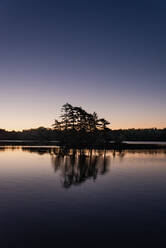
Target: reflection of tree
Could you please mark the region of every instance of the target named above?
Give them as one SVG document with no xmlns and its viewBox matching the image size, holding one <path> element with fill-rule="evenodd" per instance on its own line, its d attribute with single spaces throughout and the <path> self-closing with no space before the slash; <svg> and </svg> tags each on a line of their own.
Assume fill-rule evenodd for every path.
<svg viewBox="0 0 166 248">
<path fill-rule="evenodd" d="M 20 147 L 18 146 L 0 146 L 0 152 L 3 152 L 8 150 L 12 151 L 20 149 Z"/>
<path fill-rule="evenodd" d="M 74 150 L 54 149 L 51 154 L 52 160 L 54 167 L 55 172 L 59 171 L 60 169 L 63 180 L 63 187 L 68 188 L 72 185 L 78 185 L 84 182 L 88 179 L 92 179 L 95 181 L 97 177 L 98 174 L 105 174 L 108 170 L 109 159 L 106 155 L 106 152 L 101 153 L 97 153 L 91 150 Z"/>
<path fill-rule="evenodd" d="M 7 149 L 5 147 L 0 147 L 0 152 L 3 152 Z"/>
<path fill-rule="evenodd" d="M 102 175 L 106 173 L 108 170 L 109 160 L 109 156 L 106 155 L 106 150 L 86 150 L 82 149 L 80 150 L 63 148 L 51 147 L 22 147 L 22 151 L 27 151 L 32 153 L 36 153 L 40 155 L 46 154 L 50 154 L 52 162 L 54 167 L 54 171 L 56 172 L 60 171 L 61 172 L 62 180 L 63 178 L 62 183 L 65 188 L 69 188 L 72 185 L 78 185 L 84 182 L 88 179 L 92 179 L 95 181 L 97 177 L 98 174 Z"/>
<path fill-rule="evenodd" d="M 23 149 L 21 150 L 26 151 L 32 153 L 36 153 L 40 155 L 46 154 L 46 153 L 50 154 L 51 152 L 51 148 L 49 147 L 36 147 L 38 146 L 34 147 L 36 146 L 32 147 L 34 146 L 30 147 L 25 147 L 27 146 L 21 148 Z"/>
<path fill-rule="evenodd" d="M 150 149 L 152 150 L 147 149 L 141 150 L 143 149 L 137 150 L 104 150 L 72 149 L 62 148 L 50 146 L 30 146 L 0 146 L 0 152 L 8 151 L 21 150 L 26 152 L 35 153 L 42 156 L 46 155 L 47 156 L 51 157 L 52 164 L 56 173 L 60 173 L 62 179 L 62 183 L 63 187 L 68 188 L 74 185 L 79 185 L 88 180 L 89 179 L 95 181 L 98 175 L 103 175 L 108 172 L 110 162 L 109 161 L 111 157 L 117 159 L 121 162 L 127 156 L 133 155 L 137 155 L 140 157 L 144 155 L 156 156 L 158 154 L 166 156 L 166 149 Z"/>
<path fill-rule="evenodd" d="M 71 151 L 72 151 L 73 155 L 72 154 L 73 158 L 76 156 L 76 152 L 78 155 L 78 150 L 72 150 L 67 149 L 63 148 L 64 149 L 59 149 L 58 147 L 54 148 L 50 146 L 46 147 L 48 146 L 26 146 L 0 146 L 0 151 L 13 150 L 13 151 L 16 150 L 21 149 L 21 150 L 33 153 L 36 153 L 40 155 L 49 154 L 53 154 L 57 156 L 57 160 L 59 157 L 61 158 L 70 154 L 70 158 L 71 156 Z M 148 155 L 166 154 L 166 149 L 123 149 L 117 149 L 113 150 L 106 150 L 108 151 L 107 154 L 111 155 L 111 152 L 114 158 L 117 157 L 122 159 L 124 158 L 126 154 L 133 154 Z M 97 153 L 99 157 L 105 156 L 104 155 L 104 150 L 97 150 Z M 81 150 L 81 153 L 84 153 L 85 151 L 86 150 Z M 93 149 L 93 157 L 95 152 Z"/>
</svg>

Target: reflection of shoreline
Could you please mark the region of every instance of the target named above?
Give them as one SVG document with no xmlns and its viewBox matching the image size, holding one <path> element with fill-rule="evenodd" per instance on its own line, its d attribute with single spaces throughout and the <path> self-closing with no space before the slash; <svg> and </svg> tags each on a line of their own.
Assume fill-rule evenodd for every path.
<svg viewBox="0 0 166 248">
<path fill-rule="evenodd" d="M 114 161 L 114 159 L 119 160 L 117 161 L 122 162 L 124 158 L 135 158 L 135 156 L 140 159 L 145 158 L 154 158 L 159 155 L 165 157 L 166 155 L 166 149 L 139 150 L 99 150 L 91 149 L 93 150 L 85 149 L 73 149 L 61 148 L 54 146 L 0 146 L 0 152 L 2 153 L 6 151 L 9 152 L 20 152 L 18 153 L 25 152 L 35 154 L 42 156 L 45 155 L 50 158 L 54 169 L 54 172 L 60 174 L 62 180 L 61 180 L 63 188 L 69 188 L 74 185 L 75 186 L 80 185 L 84 182 L 89 180 L 96 181 L 97 177 L 103 175 L 109 171 L 110 167 L 110 160 Z"/>
<path fill-rule="evenodd" d="M 9 145 L 11 146 L 0 146 L 0 152 L 9 151 L 14 151 L 18 150 L 31 153 L 36 153 L 39 155 L 50 154 L 55 153 L 56 155 L 57 151 L 61 151 L 62 154 L 66 151 L 70 153 L 70 152 L 74 150 L 78 152 L 82 151 L 81 152 L 88 154 L 89 154 L 91 150 L 93 154 L 98 154 L 102 155 L 105 150 L 108 156 L 108 154 L 112 157 L 123 157 L 127 154 L 137 154 L 135 153 L 142 154 L 166 154 L 166 148 L 158 149 L 73 149 L 61 148 L 57 146 L 15 146 Z"/>
<path fill-rule="evenodd" d="M 120 143 L 110 142 L 106 145 L 94 145 L 96 146 L 88 145 L 84 146 L 72 145 L 70 148 L 68 145 L 68 148 L 79 149 L 79 148 L 84 149 L 102 149 L 115 150 L 119 150 L 140 149 L 140 150 L 145 149 L 166 149 L 166 142 L 158 141 L 125 141 Z M 56 141 L 52 141 L 42 140 L 44 141 L 38 140 L 0 140 L 0 146 L 60 146 L 59 142 L 55 140 Z"/>
<path fill-rule="evenodd" d="M 68 151 L 76 150 L 74 151 L 82 151 L 87 153 L 87 152 L 91 151 L 96 154 L 103 154 L 104 150 L 105 151 L 110 155 L 113 157 L 123 157 L 127 154 L 137 154 L 135 153 L 142 154 L 166 154 L 166 148 L 154 149 L 73 149 L 61 148 L 57 146 L 45 146 L 47 145 L 41 146 L 22 146 L 10 145 L 8 146 L 0 146 L 0 152 L 9 151 L 14 151 L 18 150 L 26 152 L 35 153 L 40 154 L 38 155 L 51 154 L 55 152 L 55 150 L 58 151 L 60 150 L 63 151 L 67 150 Z"/>
<path fill-rule="evenodd" d="M 110 161 L 110 156 L 108 156 L 106 150 L 92 150 L 82 149 L 78 150 L 74 149 L 69 149 L 54 147 L 29 147 L 25 146 L 21 147 L 12 147 L 0 147 L 1 151 L 15 151 L 32 153 L 37 154 L 42 156 L 46 155 L 50 157 L 55 173 L 60 172 L 61 180 L 63 188 L 68 188 L 73 185 L 79 185 L 88 180 L 89 179 L 95 181 L 99 175 L 103 175 L 109 171 Z"/>
</svg>

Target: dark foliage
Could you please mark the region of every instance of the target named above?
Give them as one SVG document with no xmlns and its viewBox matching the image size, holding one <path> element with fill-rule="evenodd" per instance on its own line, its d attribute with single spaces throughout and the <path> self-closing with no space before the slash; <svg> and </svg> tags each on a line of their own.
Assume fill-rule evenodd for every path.
<svg viewBox="0 0 166 248">
<path fill-rule="evenodd" d="M 27 151 L 32 153 L 36 153 L 40 155 L 46 154 L 50 154 L 51 159 L 52 163 L 55 173 L 59 171 L 61 172 L 61 176 L 62 180 L 61 180 L 63 188 L 68 188 L 72 186 L 78 186 L 90 179 L 94 181 L 96 180 L 98 176 L 105 175 L 109 170 L 110 160 L 110 156 L 108 155 L 106 150 L 79 149 L 68 149 L 65 147 L 61 148 L 39 147 L 22 147 L 22 151 Z"/>
<path fill-rule="evenodd" d="M 63 105 L 61 111 L 62 111 L 61 120 L 55 120 L 55 121 L 53 125 L 54 131 L 58 132 L 57 133 L 57 138 L 60 142 L 61 145 L 67 145 L 71 147 L 79 146 L 82 147 L 91 147 L 95 146 L 99 144 L 105 146 L 110 141 L 111 137 L 111 130 L 106 126 L 110 124 L 110 123 L 104 119 L 99 119 L 96 113 L 91 114 L 86 112 L 85 110 L 80 107 L 73 107 L 71 104 L 67 103 Z"/>
<path fill-rule="evenodd" d="M 70 104 L 66 103 L 66 104 L 62 106 L 62 113 L 59 120 L 55 120 L 52 128 L 48 128 L 40 127 L 39 128 L 20 131 L 7 131 L 3 129 L 0 129 L 0 140 L 12 140 L 33 141 L 44 142 L 57 141 L 61 145 L 65 145 L 71 147 L 107 147 L 111 140 L 118 144 L 119 144 L 123 141 L 166 141 L 166 128 L 162 129 L 150 128 L 152 129 L 126 129 L 112 130 L 107 127 L 110 123 L 104 119 L 100 119 L 96 113 L 90 114 L 80 107 L 74 107 Z"/>
<path fill-rule="evenodd" d="M 113 140 L 118 141 L 124 140 L 127 141 L 166 141 L 166 128 L 162 129 L 150 128 L 152 129 L 130 129 L 122 130 L 124 129 L 114 130 L 112 132 L 112 136 Z"/>
</svg>

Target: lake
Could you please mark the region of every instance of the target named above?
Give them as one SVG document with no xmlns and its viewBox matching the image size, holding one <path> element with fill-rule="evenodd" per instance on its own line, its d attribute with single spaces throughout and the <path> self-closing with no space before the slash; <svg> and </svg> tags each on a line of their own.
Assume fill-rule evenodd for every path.
<svg viewBox="0 0 166 248">
<path fill-rule="evenodd" d="M 133 247 L 140 247 L 154 245 L 157 247 L 164 247 L 165 242 L 166 218 L 166 149 L 150 150 L 105 151 L 101 150 L 67 150 L 49 146 L 45 147 L 9 146 L 0 146 L 0 212 L 1 228 L 0 243 L 2 248 L 37 247 L 108 247 L 129 244 Z"/>
</svg>

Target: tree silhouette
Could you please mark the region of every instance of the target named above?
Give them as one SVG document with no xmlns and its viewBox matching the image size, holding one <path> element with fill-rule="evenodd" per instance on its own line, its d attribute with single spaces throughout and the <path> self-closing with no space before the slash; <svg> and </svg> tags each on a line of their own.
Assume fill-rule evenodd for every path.
<svg viewBox="0 0 166 248">
<path fill-rule="evenodd" d="M 107 126 L 111 123 L 109 122 L 103 118 L 101 119 L 99 119 L 99 124 L 100 122 L 99 126 L 100 124 L 101 129 L 105 131 L 105 130 L 109 128 Z"/>
<path fill-rule="evenodd" d="M 60 131 L 61 131 L 61 127 L 62 123 L 56 119 L 54 120 L 54 124 L 52 125 L 55 130 Z"/>
<path fill-rule="evenodd" d="M 95 111 L 93 114 L 89 113 L 82 108 L 83 107 L 73 106 L 68 103 L 67 103 L 62 106 L 61 111 L 62 112 L 61 117 L 60 115 L 61 120 L 55 120 L 55 121 L 53 125 L 54 130 L 62 132 L 59 135 L 59 140 L 60 138 L 62 144 L 65 145 L 76 146 L 80 145 L 81 146 L 85 146 L 89 145 L 91 146 L 97 143 L 100 144 L 106 144 L 107 141 L 110 136 L 110 134 L 108 137 L 108 132 L 110 132 L 110 130 L 107 126 L 110 124 L 107 120 L 103 119 L 99 119 L 97 114 Z"/>
<path fill-rule="evenodd" d="M 95 131 L 98 129 L 106 130 L 107 126 L 110 124 L 107 120 L 103 119 L 98 119 L 98 116 L 96 112 L 95 112 L 92 114 L 87 112 L 81 107 L 73 107 L 71 104 L 67 103 L 62 106 L 61 111 L 62 113 L 60 117 L 61 119 L 61 121 L 55 120 L 54 124 L 53 125 L 54 129 L 59 130 L 69 130 L 73 129 L 78 131 L 82 131 L 89 132 Z"/>
</svg>

